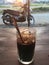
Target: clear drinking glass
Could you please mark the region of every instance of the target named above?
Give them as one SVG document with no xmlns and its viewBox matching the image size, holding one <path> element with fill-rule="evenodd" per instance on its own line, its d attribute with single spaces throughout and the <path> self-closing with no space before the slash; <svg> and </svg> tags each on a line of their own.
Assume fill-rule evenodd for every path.
<svg viewBox="0 0 49 65">
<path fill-rule="evenodd" d="M 20 32 L 23 40 L 24 41 L 23 43 L 18 33 L 17 36 L 17 46 L 18 54 L 18 58 L 19 62 L 21 62 L 23 64 L 29 64 L 33 62 L 34 53 L 36 40 L 36 33 L 35 29 L 31 28 L 23 27 L 25 28 L 20 28 Z"/>
<path fill-rule="evenodd" d="M 22 23 L 21 26 L 22 26 L 21 28 L 20 27 L 18 33 L 17 33 L 17 51 L 18 51 L 18 60 L 19 60 L 19 62 L 21 62 L 22 64 L 29 64 L 33 62 L 33 57 L 34 57 L 35 43 L 36 43 L 36 32 L 35 29 L 33 27 L 30 27 L 30 20 L 31 20 L 31 17 L 33 19 L 32 15 L 30 14 L 30 0 L 24 0 L 22 1 L 23 4 L 21 5 L 22 9 L 23 9 L 23 15 L 25 15 L 26 18 L 27 18 L 27 22 L 28 23 L 27 26 L 25 25 L 25 26 L 22 26 Z M 27 27 L 27 26 L 29 26 Z M 23 6 L 22 5 L 23 5 Z M 18 30 L 18 29 L 17 29 Z M 20 32 L 19 32 L 20 31 Z"/>
</svg>

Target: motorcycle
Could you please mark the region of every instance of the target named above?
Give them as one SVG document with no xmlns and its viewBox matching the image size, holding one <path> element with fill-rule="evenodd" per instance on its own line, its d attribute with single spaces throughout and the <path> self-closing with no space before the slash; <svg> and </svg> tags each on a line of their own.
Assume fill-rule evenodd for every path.
<svg viewBox="0 0 49 65">
<path fill-rule="evenodd" d="M 9 25 L 13 25 L 12 22 L 11 16 L 12 17 L 13 16 L 15 18 L 16 22 L 25 22 L 27 17 L 27 20 L 33 20 L 34 23 L 35 21 L 35 20 L 33 16 L 31 15 L 29 15 L 29 17 L 24 15 L 22 11 L 21 13 L 18 11 L 16 11 L 8 9 L 7 10 L 3 10 L 3 12 L 2 16 L 3 14 L 2 19 L 4 24 Z"/>
</svg>

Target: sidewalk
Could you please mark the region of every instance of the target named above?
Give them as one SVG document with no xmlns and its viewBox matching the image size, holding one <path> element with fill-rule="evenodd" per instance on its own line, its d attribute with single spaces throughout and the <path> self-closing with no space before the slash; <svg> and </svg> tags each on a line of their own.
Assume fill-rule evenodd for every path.
<svg viewBox="0 0 49 65">
<path fill-rule="evenodd" d="M 49 24 L 33 24 L 35 25 L 32 24 L 29 26 L 33 27 L 46 27 L 44 26 L 49 27 Z M 14 28 L 14 26 L 10 25 L 0 24 L 0 28 Z M 20 24 L 18 22 L 18 26 L 21 27 L 23 26 L 24 27 L 28 26 L 26 23 L 22 24 L 24 23 Z"/>
</svg>

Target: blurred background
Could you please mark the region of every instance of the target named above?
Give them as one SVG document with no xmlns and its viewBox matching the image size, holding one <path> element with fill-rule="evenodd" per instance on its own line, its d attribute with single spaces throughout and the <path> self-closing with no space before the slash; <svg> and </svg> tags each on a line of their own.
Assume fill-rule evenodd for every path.
<svg viewBox="0 0 49 65">
<path fill-rule="evenodd" d="M 38 26 L 39 24 L 39 26 L 42 25 L 40 26 L 45 25 L 49 25 L 49 0 L 30 0 L 30 7 L 31 13 L 33 16 L 35 20 L 34 24 Z M 9 9 L 14 10 L 18 10 L 21 5 L 27 1 L 25 0 L 0 0 L 0 26 L 4 24 L 1 17 L 2 17 L 3 10 Z M 32 20 L 31 23 L 33 22 Z"/>
</svg>

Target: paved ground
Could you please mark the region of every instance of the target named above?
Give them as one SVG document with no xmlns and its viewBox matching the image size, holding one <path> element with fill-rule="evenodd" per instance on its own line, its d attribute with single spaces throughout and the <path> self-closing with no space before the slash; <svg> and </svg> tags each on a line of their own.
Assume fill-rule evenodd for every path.
<svg viewBox="0 0 49 65">
<path fill-rule="evenodd" d="M 46 13 L 42 13 L 30 14 L 34 17 L 35 21 L 35 24 L 47 24 L 48 23 L 49 24 L 48 20 L 49 22 L 49 12 Z M 0 16 L 0 25 L 3 24 L 2 15 L 1 13 Z M 33 20 L 30 22 L 33 23 Z"/>
<path fill-rule="evenodd" d="M 17 57 L 17 53 L 16 40 L 16 29 L 14 28 L 0 28 L 0 65 L 22 65 L 18 62 Z M 37 38 L 35 50 L 35 55 L 34 60 L 35 58 L 34 64 L 32 63 L 31 65 L 49 65 L 49 26 L 45 26 L 47 27 L 35 27 L 37 32 L 37 37 L 36 35 Z"/>
</svg>

